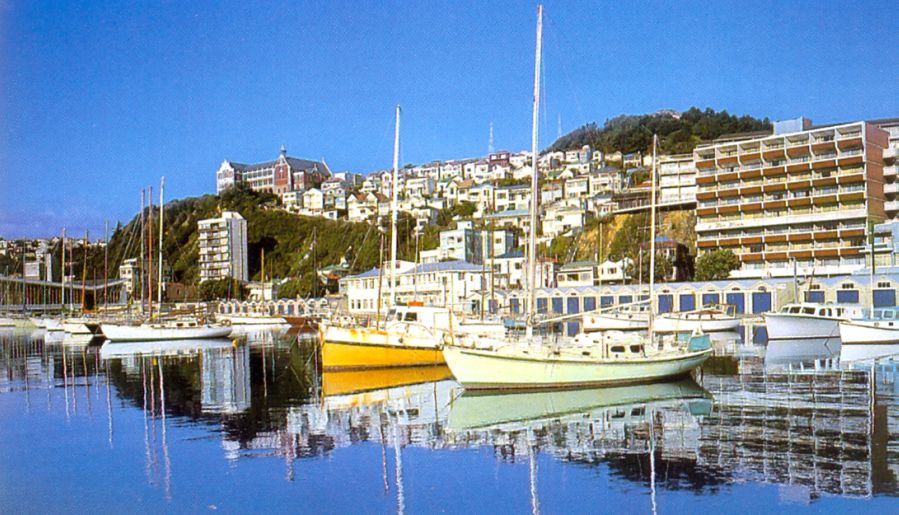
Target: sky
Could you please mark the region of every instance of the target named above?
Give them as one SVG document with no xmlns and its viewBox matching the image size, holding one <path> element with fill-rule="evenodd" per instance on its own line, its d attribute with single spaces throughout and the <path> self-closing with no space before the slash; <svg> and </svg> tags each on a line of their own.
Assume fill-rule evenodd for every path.
<svg viewBox="0 0 899 515">
<path fill-rule="evenodd" d="M 324 159 L 333 171 L 367 172 L 391 166 L 394 105 L 403 106 L 401 162 L 414 163 L 485 155 L 492 121 L 496 149 L 521 150 L 530 147 L 536 4 L 528 2 L 285 1 L 281 2 L 54 2 L 0 0 L 0 238 L 34 237 L 91 232 L 92 239 L 102 235 L 104 222 L 128 221 L 139 208 L 141 190 L 165 176 L 167 200 L 215 192 L 215 172 L 223 160 L 251 163 L 275 159 L 282 144 L 294 158 Z M 775 120 L 806 116 L 818 124 L 899 116 L 899 42 L 894 1 L 738 2 L 549 1 L 545 4 L 543 104 L 541 110 L 541 147 L 582 124 L 615 116 L 698 106 Z"/>
</svg>

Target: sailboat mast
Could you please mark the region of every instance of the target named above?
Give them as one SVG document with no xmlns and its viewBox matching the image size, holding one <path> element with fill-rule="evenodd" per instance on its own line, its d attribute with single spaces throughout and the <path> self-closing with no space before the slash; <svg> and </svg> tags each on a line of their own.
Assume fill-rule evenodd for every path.
<svg viewBox="0 0 899 515">
<path fill-rule="evenodd" d="M 104 247 L 104 311 L 108 313 L 108 250 L 109 244 L 108 225 L 108 221 L 109 220 L 105 221 L 104 234 L 104 238 L 105 242 Z"/>
<path fill-rule="evenodd" d="M 162 261 L 163 255 L 163 231 L 164 209 L 164 177 L 161 177 L 160 184 L 160 209 L 159 228 L 158 265 L 157 298 L 160 309 L 162 305 L 162 289 L 163 265 Z"/>
<path fill-rule="evenodd" d="M 396 269 L 397 247 L 397 228 L 398 206 L 398 172 L 400 118 L 401 110 L 398 104 L 396 110 L 395 133 L 393 159 L 392 186 L 391 219 L 391 244 L 390 273 L 389 277 L 390 283 L 390 305 L 396 305 L 396 283 L 395 279 Z"/>
<path fill-rule="evenodd" d="M 650 208 L 651 217 L 650 224 L 650 259 L 649 282 L 649 293 L 650 297 L 649 310 L 649 332 L 651 337 L 653 329 L 653 298 L 655 281 L 656 237 L 656 191 L 657 169 L 657 150 L 658 138 L 655 133 L 653 136 L 652 172 L 651 183 Z"/>
<path fill-rule="evenodd" d="M 61 275 L 61 280 L 60 285 L 61 289 L 60 302 L 61 313 L 65 311 L 65 281 L 66 275 L 65 271 L 66 263 L 66 236 L 65 229 L 63 226 L 62 231 L 62 238 Z"/>
<path fill-rule="evenodd" d="M 538 177 L 538 133 L 540 86 L 540 75 L 542 55 L 542 28 L 543 6 L 538 4 L 537 17 L 536 50 L 535 55 L 533 104 L 532 109 L 532 169 L 530 219 L 528 250 L 528 283 L 529 291 L 527 325 L 529 329 L 533 326 L 534 318 L 536 314 L 536 237 L 539 202 Z"/>
<path fill-rule="evenodd" d="M 86 229 L 85 238 L 83 247 L 84 251 L 83 254 L 84 260 L 82 270 L 81 295 L 81 310 L 83 314 L 85 310 L 86 294 L 85 281 L 86 283 L 87 273 L 88 249 L 89 237 L 89 233 Z"/>
<path fill-rule="evenodd" d="M 150 320 L 153 318 L 153 287 L 152 280 L 154 267 L 153 264 L 153 207 L 152 203 L 153 193 L 153 189 L 151 185 L 148 190 L 148 223 L 147 232 L 148 248 L 147 252 L 148 258 L 147 274 L 148 278 L 148 308 Z"/>
</svg>

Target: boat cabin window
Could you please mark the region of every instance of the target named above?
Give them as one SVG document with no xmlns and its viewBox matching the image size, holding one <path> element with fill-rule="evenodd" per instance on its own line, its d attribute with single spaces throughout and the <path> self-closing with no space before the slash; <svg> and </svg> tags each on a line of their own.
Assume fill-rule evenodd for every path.
<svg viewBox="0 0 899 515">
<path fill-rule="evenodd" d="M 803 308 L 802 309 L 802 313 L 805 314 L 815 314 L 815 309 L 812 307 L 805 307 Z"/>
<path fill-rule="evenodd" d="M 417 321 L 418 319 L 418 314 L 414 312 L 406 312 L 404 320 L 407 321 Z"/>
<path fill-rule="evenodd" d="M 800 313 L 801 308 L 798 306 L 790 306 L 792 307 L 788 307 L 787 312 L 789 313 L 796 314 Z"/>
<path fill-rule="evenodd" d="M 610 352 L 617 353 L 621 353 L 625 352 L 625 350 L 624 346 L 619 345 L 615 345 L 615 346 L 610 347 Z"/>
</svg>

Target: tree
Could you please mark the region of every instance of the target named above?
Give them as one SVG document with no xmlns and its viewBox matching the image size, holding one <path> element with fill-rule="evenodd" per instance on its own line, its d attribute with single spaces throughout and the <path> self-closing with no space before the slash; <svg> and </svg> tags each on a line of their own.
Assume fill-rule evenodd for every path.
<svg viewBox="0 0 899 515">
<path fill-rule="evenodd" d="M 203 281 L 198 288 L 198 295 L 201 300 L 208 301 L 223 299 L 231 299 L 244 300 L 248 292 L 247 288 L 240 281 L 230 278 L 223 278 L 223 279 Z"/>
<path fill-rule="evenodd" d="M 717 250 L 700 255 L 696 260 L 695 265 L 695 274 L 694 279 L 698 281 L 707 281 L 728 279 L 731 271 L 740 268 L 741 262 L 739 258 L 730 250 Z"/>
<path fill-rule="evenodd" d="M 636 283 L 642 279 L 643 283 L 649 283 L 650 258 L 648 250 L 636 261 L 628 263 L 626 270 L 627 275 Z M 666 281 L 670 278 L 673 271 L 673 265 L 670 259 L 665 255 L 657 252 L 655 263 L 655 282 L 661 282 Z"/>
</svg>

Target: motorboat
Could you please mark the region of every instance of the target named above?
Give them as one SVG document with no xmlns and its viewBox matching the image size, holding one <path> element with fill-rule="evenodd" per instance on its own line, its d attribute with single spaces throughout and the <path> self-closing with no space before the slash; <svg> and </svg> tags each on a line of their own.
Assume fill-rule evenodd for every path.
<svg viewBox="0 0 899 515">
<path fill-rule="evenodd" d="M 232 328 L 226 325 L 215 325 L 201 322 L 194 318 L 177 318 L 179 319 L 151 321 L 136 325 L 124 323 L 102 323 L 101 329 L 104 336 L 109 340 L 115 342 L 155 341 L 162 340 L 183 340 L 225 338 L 231 334 Z"/>
<path fill-rule="evenodd" d="M 839 332 L 841 341 L 844 347 L 848 345 L 868 344 L 873 345 L 899 345 L 899 309 L 895 308 L 887 309 L 873 309 L 867 316 L 839 321 Z"/>
<path fill-rule="evenodd" d="M 663 314 L 658 316 L 654 325 L 654 331 L 662 333 L 687 332 L 698 330 L 705 332 L 734 331 L 740 327 L 741 319 L 737 314 L 734 305 L 709 305 L 701 309 L 689 311 Z"/>
<path fill-rule="evenodd" d="M 841 321 L 861 316 L 862 308 L 857 305 L 803 302 L 784 305 L 779 312 L 772 312 L 763 314 L 769 340 L 786 339 L 824 339 L 838 337 L 840 333 L 839 325 Z"/>
</svg>

